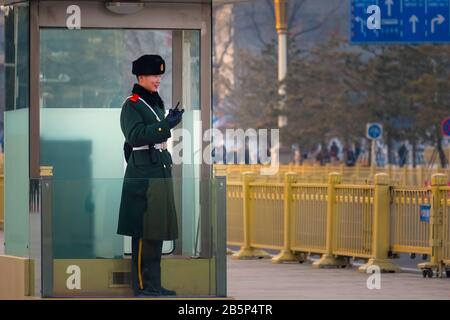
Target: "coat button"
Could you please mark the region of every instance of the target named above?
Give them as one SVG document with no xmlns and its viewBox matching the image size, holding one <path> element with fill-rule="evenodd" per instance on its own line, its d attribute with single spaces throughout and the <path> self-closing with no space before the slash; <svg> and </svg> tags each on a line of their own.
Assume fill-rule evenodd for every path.
<svg viewBox="0 0 450 320">
<path fill-rule="evenodd" d="M 162 152 L 162 149 L 159 149 L 160 152 Z"/>
<path fill-rule="evenodd" d="M 158 127 L 158 131 L 161 131 L 163 129 L 159 128 Z"/>
<path fill-rule="evenodd" d="M 166 168 L 166 165 L 164 163 L 163 167 Z"/>
</svg>

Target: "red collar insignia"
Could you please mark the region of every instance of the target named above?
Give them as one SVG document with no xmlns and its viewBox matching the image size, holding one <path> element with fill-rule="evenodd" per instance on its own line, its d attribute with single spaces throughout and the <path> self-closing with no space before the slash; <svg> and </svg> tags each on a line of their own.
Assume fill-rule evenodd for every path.
<svg viewBox="0 0 450 320">
<path fill-rule="evenodd" d="M 136 101 L 140 98 L 138 94 L 133 94 L 130 98 L 131 101 L 134 102 L 138 102 Z"/>
</svg>

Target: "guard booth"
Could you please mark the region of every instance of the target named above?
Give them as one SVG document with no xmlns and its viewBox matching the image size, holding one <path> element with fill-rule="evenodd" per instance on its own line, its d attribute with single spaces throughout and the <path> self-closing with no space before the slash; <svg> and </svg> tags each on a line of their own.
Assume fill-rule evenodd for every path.
<svg viewBox="0 0 450 320">
<path fill-rule="evenodd" d="M 182 155 L 182 162 L 173 164 L 173 181 L 179 228 L 179 240 L 164 243 L 162 263 L 162 285 L 185 297 L 226 297 L 225 186 L 224 178 L 213 176 L 211 162 L 204 151 L 211 143 L 204 132 L 211 127 L 211 1 L 194 0 L 117 2 L 109 1 L 14 1 L 2 2 L 5 22 L 6 109 L 5 118 L 5 255 L 0 257 L 0 297 L 29 295 L 38 297 L 131 296 L 131 239 L 116 234 L 125 163 L 122 149 L 124 140 L 119 123 L 121 106 L 136 80 L 131 73 L 131 62 L 143 54 L 160 54 L 166 61 L 167 69 L 161 82 L 160 93 L 168 109 L 180 101 L 185 111 L 179 137 L 173 133 L 168 145 L 172 154 Z"/>
</svg>

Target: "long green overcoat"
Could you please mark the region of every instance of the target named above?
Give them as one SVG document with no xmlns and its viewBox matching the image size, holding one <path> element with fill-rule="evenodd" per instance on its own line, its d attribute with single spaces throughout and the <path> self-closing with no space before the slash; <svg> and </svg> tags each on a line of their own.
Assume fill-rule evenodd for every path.
<svg viewBox="0 0 450 320">
<path fill-rule="evenodd" d="M 153 240 L 175 240 L 178 236 L 178 229 L 173 190 L 173 184 L 171 171 L 172 165 L 172 159 L 170 153 L 166 150 L 159 150 L 151 148 L 147 150 L 136 150 L 132 152 L 128 162 L 123 183 L 118 226 L 118 234 Z M 165 142 L 171 135 L 170 128 L 164 116 L 164 109 L 159 106 L 146 105 L 136 93 L 123 103 L 120 119 L 121 128 L 127 142 L 134 147 L 138 147 Z M 150 108 L 151 107 L 161 120 L 160 122 Z"/>
</svg>

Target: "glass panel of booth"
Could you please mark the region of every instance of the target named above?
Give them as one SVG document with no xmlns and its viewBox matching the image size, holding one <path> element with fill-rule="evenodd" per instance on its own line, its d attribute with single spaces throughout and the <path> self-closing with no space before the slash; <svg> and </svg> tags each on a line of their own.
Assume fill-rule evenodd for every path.
<svg viewBox="0 0 450 320">
<path fill-rule="evenodd" d="M 96 109 L 115 108 L 120 108 L 126 97 L 130 94 L 131 86 L 136 79 L 131 73 L 131 62 L 143 54 L 159 54 L 165 59 L 167 68 L 161 83 L 159 92 L 167 106 L 172 106 L 172 30 L 115 29 L 84 28 L 77 30 L 70 30 L 66 28 L 40 28 L 40 102 L 41 108 L 52 109 L 58 108 L 63 109 L 92 108 Z"/>
<path fill-rule="evenodd" d="M 212 181 L 200 179 L 200 167 L 203 162 L 201 148 L 202 135 L 200 101 L 200 30 L 181 30 L 181 63 L 180 74 L 173 74 L 173 30 L 113 29 L 84 28 L 80 30 L 70 30 L 63 28 L 40 28 L 40 164 L 53 167 L 51 181 L 34 181 L 30 188 L 36 214 L 30 216 L 43 217 L 41 230 L 31 230 L 33 256 L 43 260 L 34 267 L 41 277 L 34 276 L 35 288 L 42 284 L 43 296 L 112 295 L 128 295 L 131 239 L 117 234 L 117 227 L 125 165 L 122 148 L 124 139 L 120 127 L 120 108 L 136 79 L 131 74 L 131 62 L 142 54 L 155 53 L 163 56 L 167 65 L 160 92 L 167 109 L 172 106 L 172 78 L 181 77 L 181 104 L 185 111 L 178 133 L 174 130 L 168 146 L 170 152 L 178 145 L 182 147 L 183 158 L 180 162 L 174 161 L 174 177 L 171 183 L 175 187 L 175 206 L 177 210 L 178 236 L 175 248 L 173 242 L 164 242 L 163 284 L 183 295 L 215 295 L 215 256 L 210 249 L 202 251 L 200 237 L 213 237 L 214 233 L 201 230 L 201 217 L 211 222 L 211 212 L 201 212 L 201 201 L 210 201 L 209 195 L 200 195 L 201 186 L 210 185 Z M 131 184 L 148 184 L 149 180 L 132 179 Z M 39 232 L 42 236 L 42 253 L 37 246 Z M 77 283 L 77 271 L 82 273 L 81 282 Z M 165 182 L 154 180 L 154 185 L 165 185 Z M 44 269 L 37 270 L 41 264 Z"/>
<path fill-rule="evenodd" d="M 42 223 L 39 230 L 30 230 L 31 246 L 31 255 L 34 260 L 35 273 L 30 279 L 38 296 L 41 283 L 43 296 L 128 296 L 132 294 L 130 286 L 131 278 L 131 256 L 124 251 L 123 236 L 118 234 L 118 228 L 122 194 L 125 189 L 137 199 L 141 197 L 154 205 L 146 207 L 137 200 L 126 208 L 125 215 L 131 217 L 138 212 L 142 213 L 144 223 L 143 227 L 144 238 L 155 239 L 174 236 L 173 230 L 164 230 L 164 226 L 170 225 L 175 226 L 191 215 L 191 208 L 182 208 L 176 211 L 175 223 L 171 223 L 170 204 L 167 197 L 175 184 L 203 185 L 212 192 L 206 199 L 213 201 L 213 195 L 217 187 L 214 179 L 204 180 L 183 178 L 139 179 L 97 179 L 77 177 L 63 178 L 54 177 L 55 170 L 50 175 L 30 180 L 30 216 L 34 219 L 41 219 Z M 178 255 L 169 252 L 163 255 L 161 265 L 162 286 L 177 291 L 177 295 L 190 296 L 216 296 L 217 280 L 217 259 L 222 259 L 225 254 L 224 243 L 222 252 L 218 253 L 216 240 L 217 225 L 211 225 L 212 231 L 207 239 L 211 244 L 212 250 L 200 258 L 195 256 L 195 249 L 189 254 Z M 202 231 L 198 220 L 196 225 L 190 232 L 194 237 L 195 248 L 201 245 L 200 238 Z M 209 218 L 215 224 L 218 213 L 214 209 L 207 212 L 200 212 L 200 216 Z M 185 239 L 182 234 L 186 229 L 177 228 L 176 237 Z M 144 255 L 141 268 L 146 264 Z M 186 246 L 192 249 L 190 241 Z M 38 238 L 41 233 L 42 244 Z"/>
<path fill-rule="evenodd" d="M 200 110 L 200 80 L 199 76 L 200 72 L 200 30 L 184 30 L 182 34 L 183 36 L 183 103 L 192 110 Z"/>
<path fill-rule="evenodd" d="M 5 24 L 5 102 L 4 125 L 5 157 L 4 167 L 5 181 L 5 253 L 9 255 L 28 257 L 28 248 L 29 244 L 28 231 L 29 220 L 28 209 L 29 169 L 29 12 L 27 2 L 7 7 L 3 13 Z"/>
</svg>

